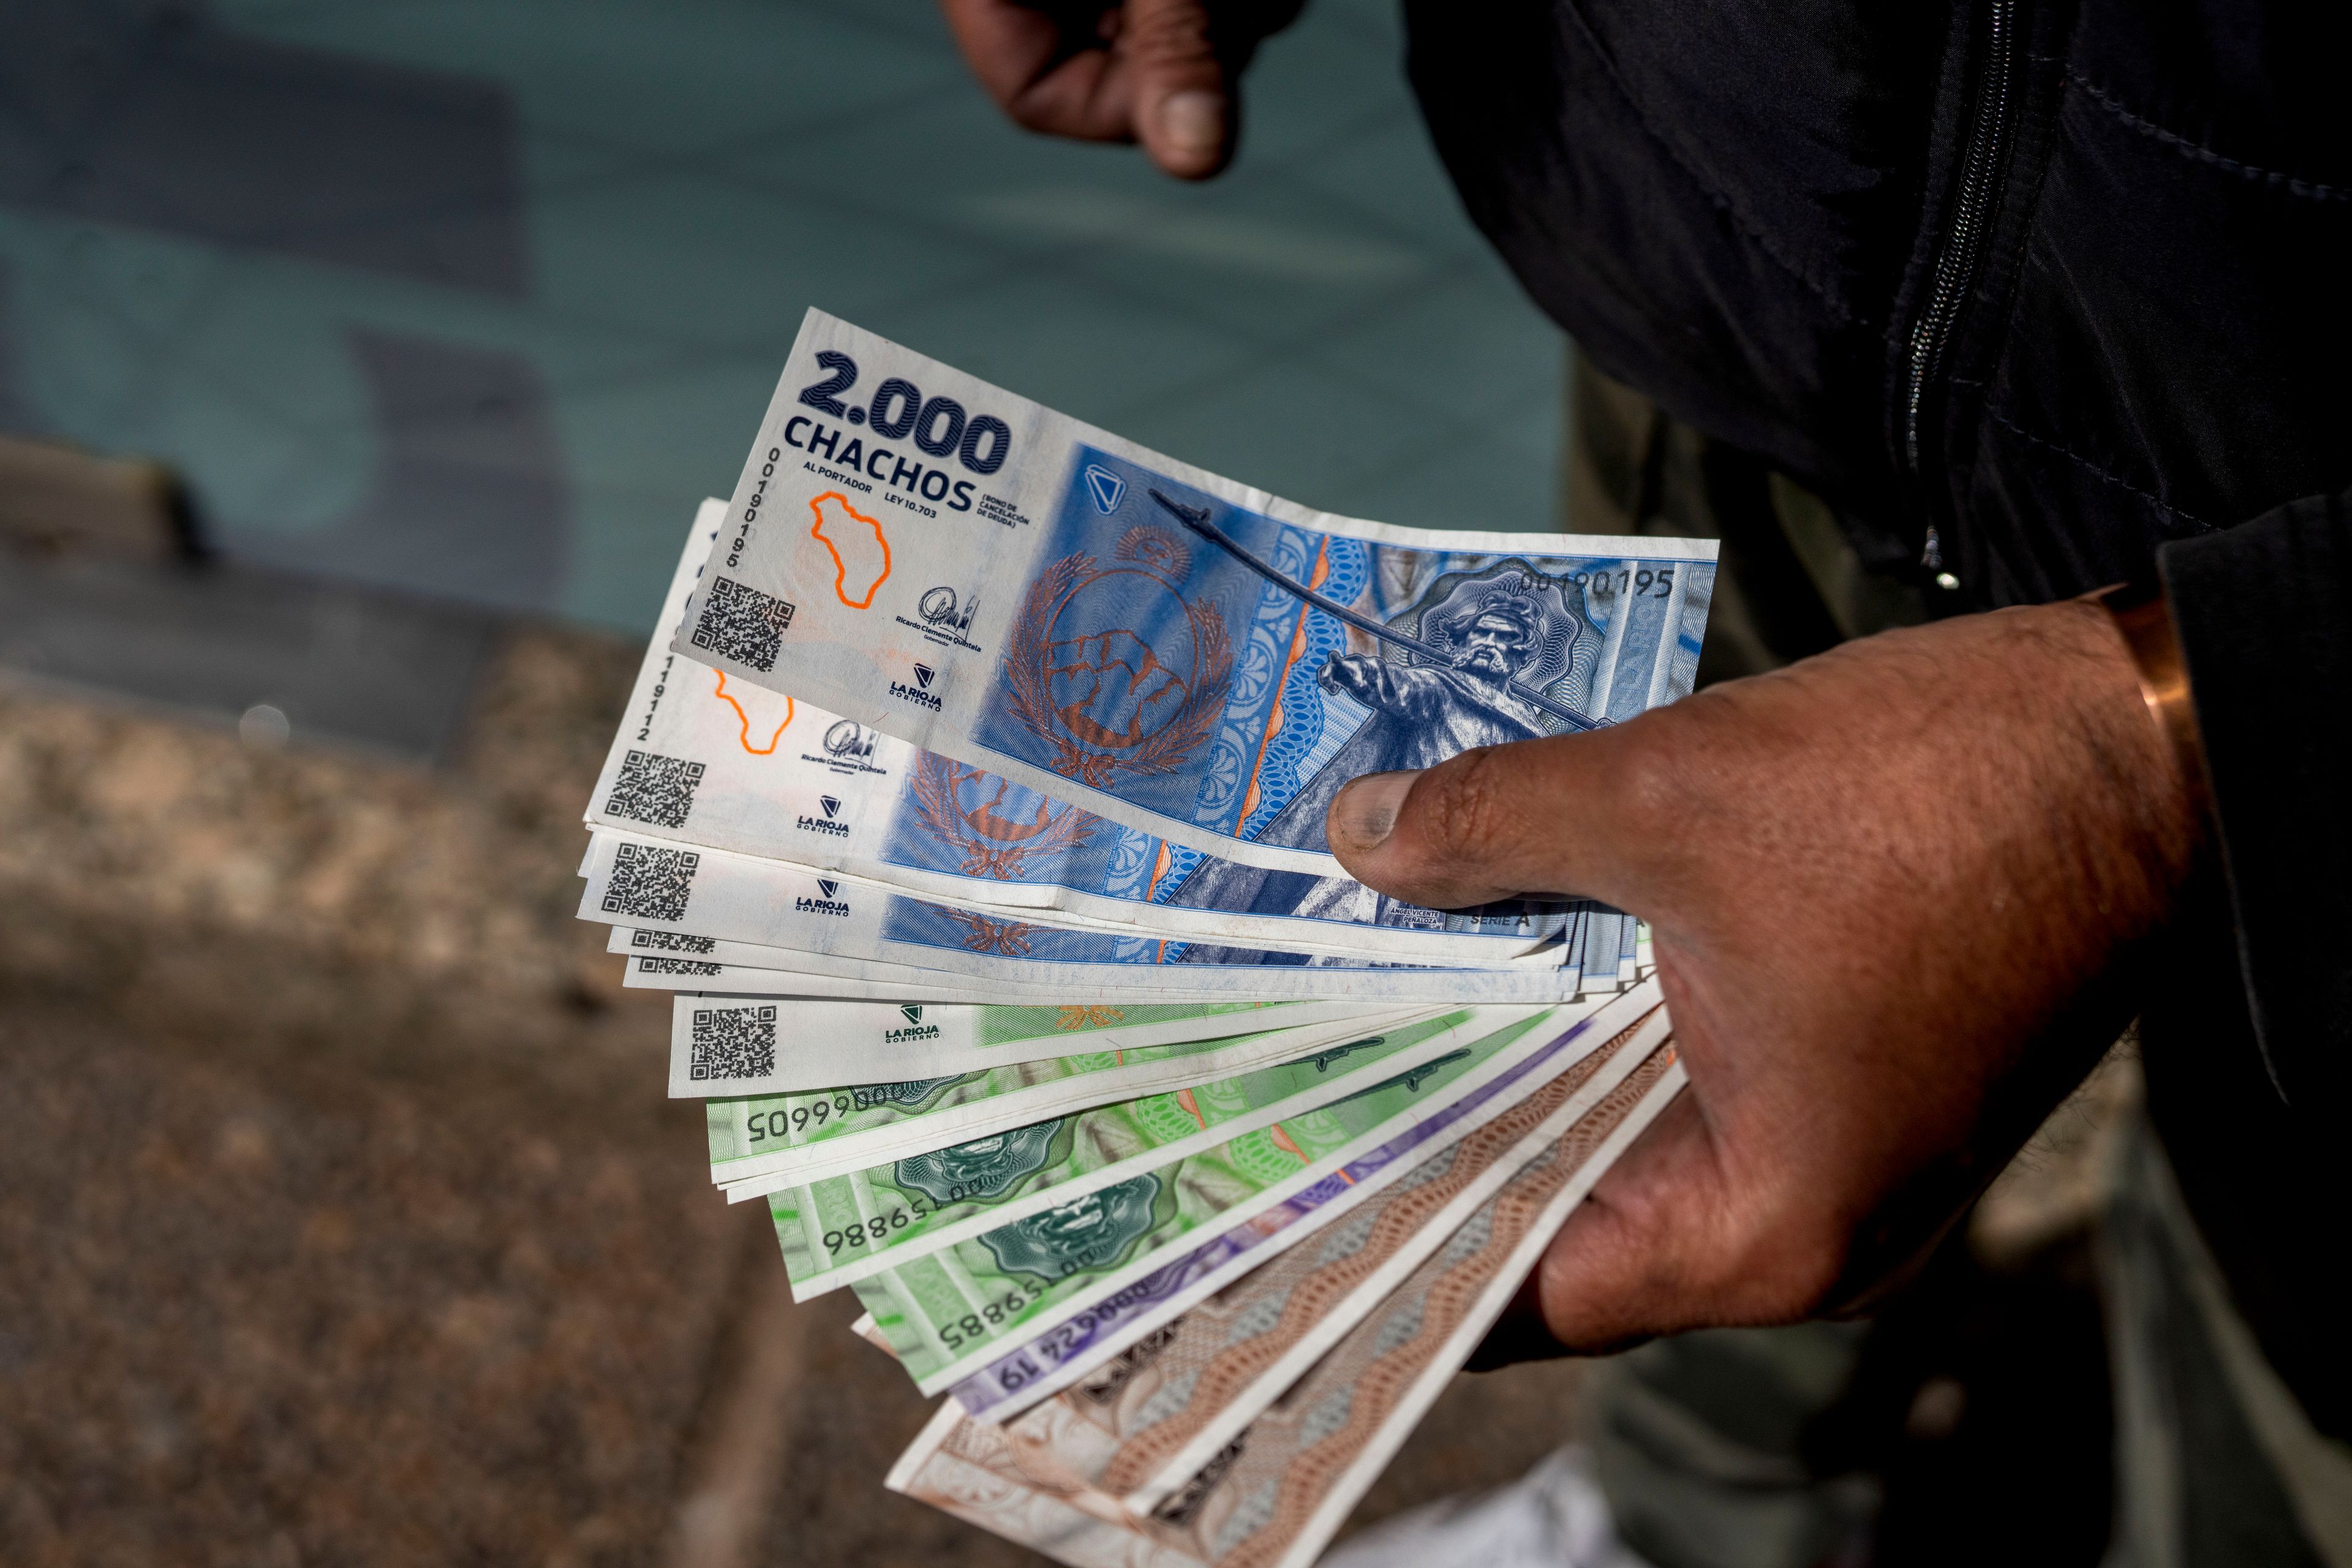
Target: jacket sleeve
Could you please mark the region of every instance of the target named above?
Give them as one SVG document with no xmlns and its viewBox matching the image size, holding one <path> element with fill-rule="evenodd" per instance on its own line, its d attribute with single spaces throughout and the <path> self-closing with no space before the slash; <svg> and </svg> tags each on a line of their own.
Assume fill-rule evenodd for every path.
<svg viewBox="0 0 2352 1568">
<path fill-rule="evenodd" d="M 2237 961 L 2263 1061 L 2277 1091 L 2301 1113 L 2352 1108 L 2352 492 L 2294 500 L 2234 530 L 2164 545 L 2158 562 L 2186 665 L 2207 761 L 2238 945 Z"/>
</svg>

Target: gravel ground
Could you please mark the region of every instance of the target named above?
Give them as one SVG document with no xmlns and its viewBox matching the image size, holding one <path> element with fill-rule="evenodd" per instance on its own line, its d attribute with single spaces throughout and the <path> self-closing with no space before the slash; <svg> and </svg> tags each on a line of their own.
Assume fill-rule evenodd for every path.
<svg viewBox="0 0 2352 1568">
<path fill-rule="evenodd" d="M 509 638 L 451 765 L 434 771 L 345 753 L 251 749 L 226 729 L 17 686 L 0 694 L 0 1561 L 23 1564 L 488 1563 L 997 1564 L 1037 1560 L 881 1489 L 880 1476 L 927 1414 L 897 1368 L 847 1334 L 850 1298 L 782 1307 L 774 1247 L 756 1211 L 730 1210 L 709 1188 L 698 1114 L 662 1098 L 665 1001 L 621 990 L 599 929 L 574 921 L 580 810 L 626 690 L 632 651 L 583 635 L 528 630 Z M 1559 1365 L 1459 1380 L 1360 1511 L 1359 1521 L 1513 1476 L 1563 1437 L 1575 1369 Z"/>
</svg>

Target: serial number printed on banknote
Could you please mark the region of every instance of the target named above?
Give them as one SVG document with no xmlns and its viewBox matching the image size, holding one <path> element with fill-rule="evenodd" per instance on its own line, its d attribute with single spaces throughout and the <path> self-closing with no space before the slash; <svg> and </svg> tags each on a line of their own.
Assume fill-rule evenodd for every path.
<svg viewBox="0 0 2352 1568">
<path fill-rule="evenodd" d="M 1161 878 L 1185 875 L 1198 854 L 1229 862 L 1192 893 L 1202 906 L 1295 915 L 1357 893 L 1324 843 L 1324 811 L 1342 783 L 1365 773 L 1425 766 L 1471 747 L 1613 722 L 1689 691 L 1713 588 L 1712 541 L 1437 532 L 1390 527 L 1318 513 L 1150 452 L 813 310 L 802 330 L 672 646 L 677 653 L 1165 841 Z"/>
</svg>

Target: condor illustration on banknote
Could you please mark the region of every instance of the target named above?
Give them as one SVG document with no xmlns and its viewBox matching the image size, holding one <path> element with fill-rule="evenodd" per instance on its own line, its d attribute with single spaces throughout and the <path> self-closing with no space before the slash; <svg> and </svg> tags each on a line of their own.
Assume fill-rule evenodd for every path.
<svg viewBox="0 0 2352 1568">
<path fill-rule="evenodd" d="M 1365 773 L 1426 766 L 1470 747 L 1614 723 L 1690 690 L 1714 583 L 1713 542 L 1408 530 L 1321 514 L 1153 453 L 812 310 L 803 326 L 671 645 L 676 653 L 1162 842 L 1144 879 L 1185 881 L 1182 905 L 1308 918 L 1360 895 L 1324 842 L 1324 809 L 1344 782 Z M 1221 859 L 1211 876 L 1190 876 L 1201 855 Z"/>
</svg>

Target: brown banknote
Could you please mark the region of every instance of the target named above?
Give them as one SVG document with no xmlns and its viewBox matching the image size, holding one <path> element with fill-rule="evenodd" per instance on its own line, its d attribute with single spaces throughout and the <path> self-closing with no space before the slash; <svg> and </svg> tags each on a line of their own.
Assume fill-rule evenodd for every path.
<svg viewBox="0 0 2352 1568">
<path fill-rule="evenodd" d="M 1312 1561 L 1517 1289 L 1571 1207 L 1681 1086 L 1670 1043 L 1659 1048 L 1471 1215 L 1299 1379 L 1196 1474 L 1149 1513 L 1133 1510 L 1098 1480 L 1100 1455 L 1023 1438 L 1020 1421 L 1001 1429 L 960 1417 L 951 1402 L 893 1469 L 887 1484 L 1070 1564 L 1162 1568 L 1190 1562 L 1222 1568 L 1300 1568 Z"/>
<path fill-rule="evenodd" d="M 1629 1071 L 1663 1039 L 1666 1026 L 1662 1008 L 1630 1026 L 1589 1057 L 1473 1132 L 1317 1241 L 1281 1255 L 1139 1344 L 1097 1375 L 1007 1425 L 1012 1442 L 1048 1448 L 1099 1489 L 1148 1507 L 1187 1479 L 1384 1296 L 1546 1142 L 1528 1142 L 1549 1121 L 1580 1117 Z"/>
<path fill-rule="evenodd" d="M 887 1485 L 1073 1568 L 1200 1568 L 1199 1560 L 1140 1530 L 1111 1497 L 1089 1489 L 1067 1472 L 1056 1473 L 1045 1455 L 1017 1456 L 1003 1427 L 970 1419 L 950 1396 L 891 1471 Z"/>
</svg>

